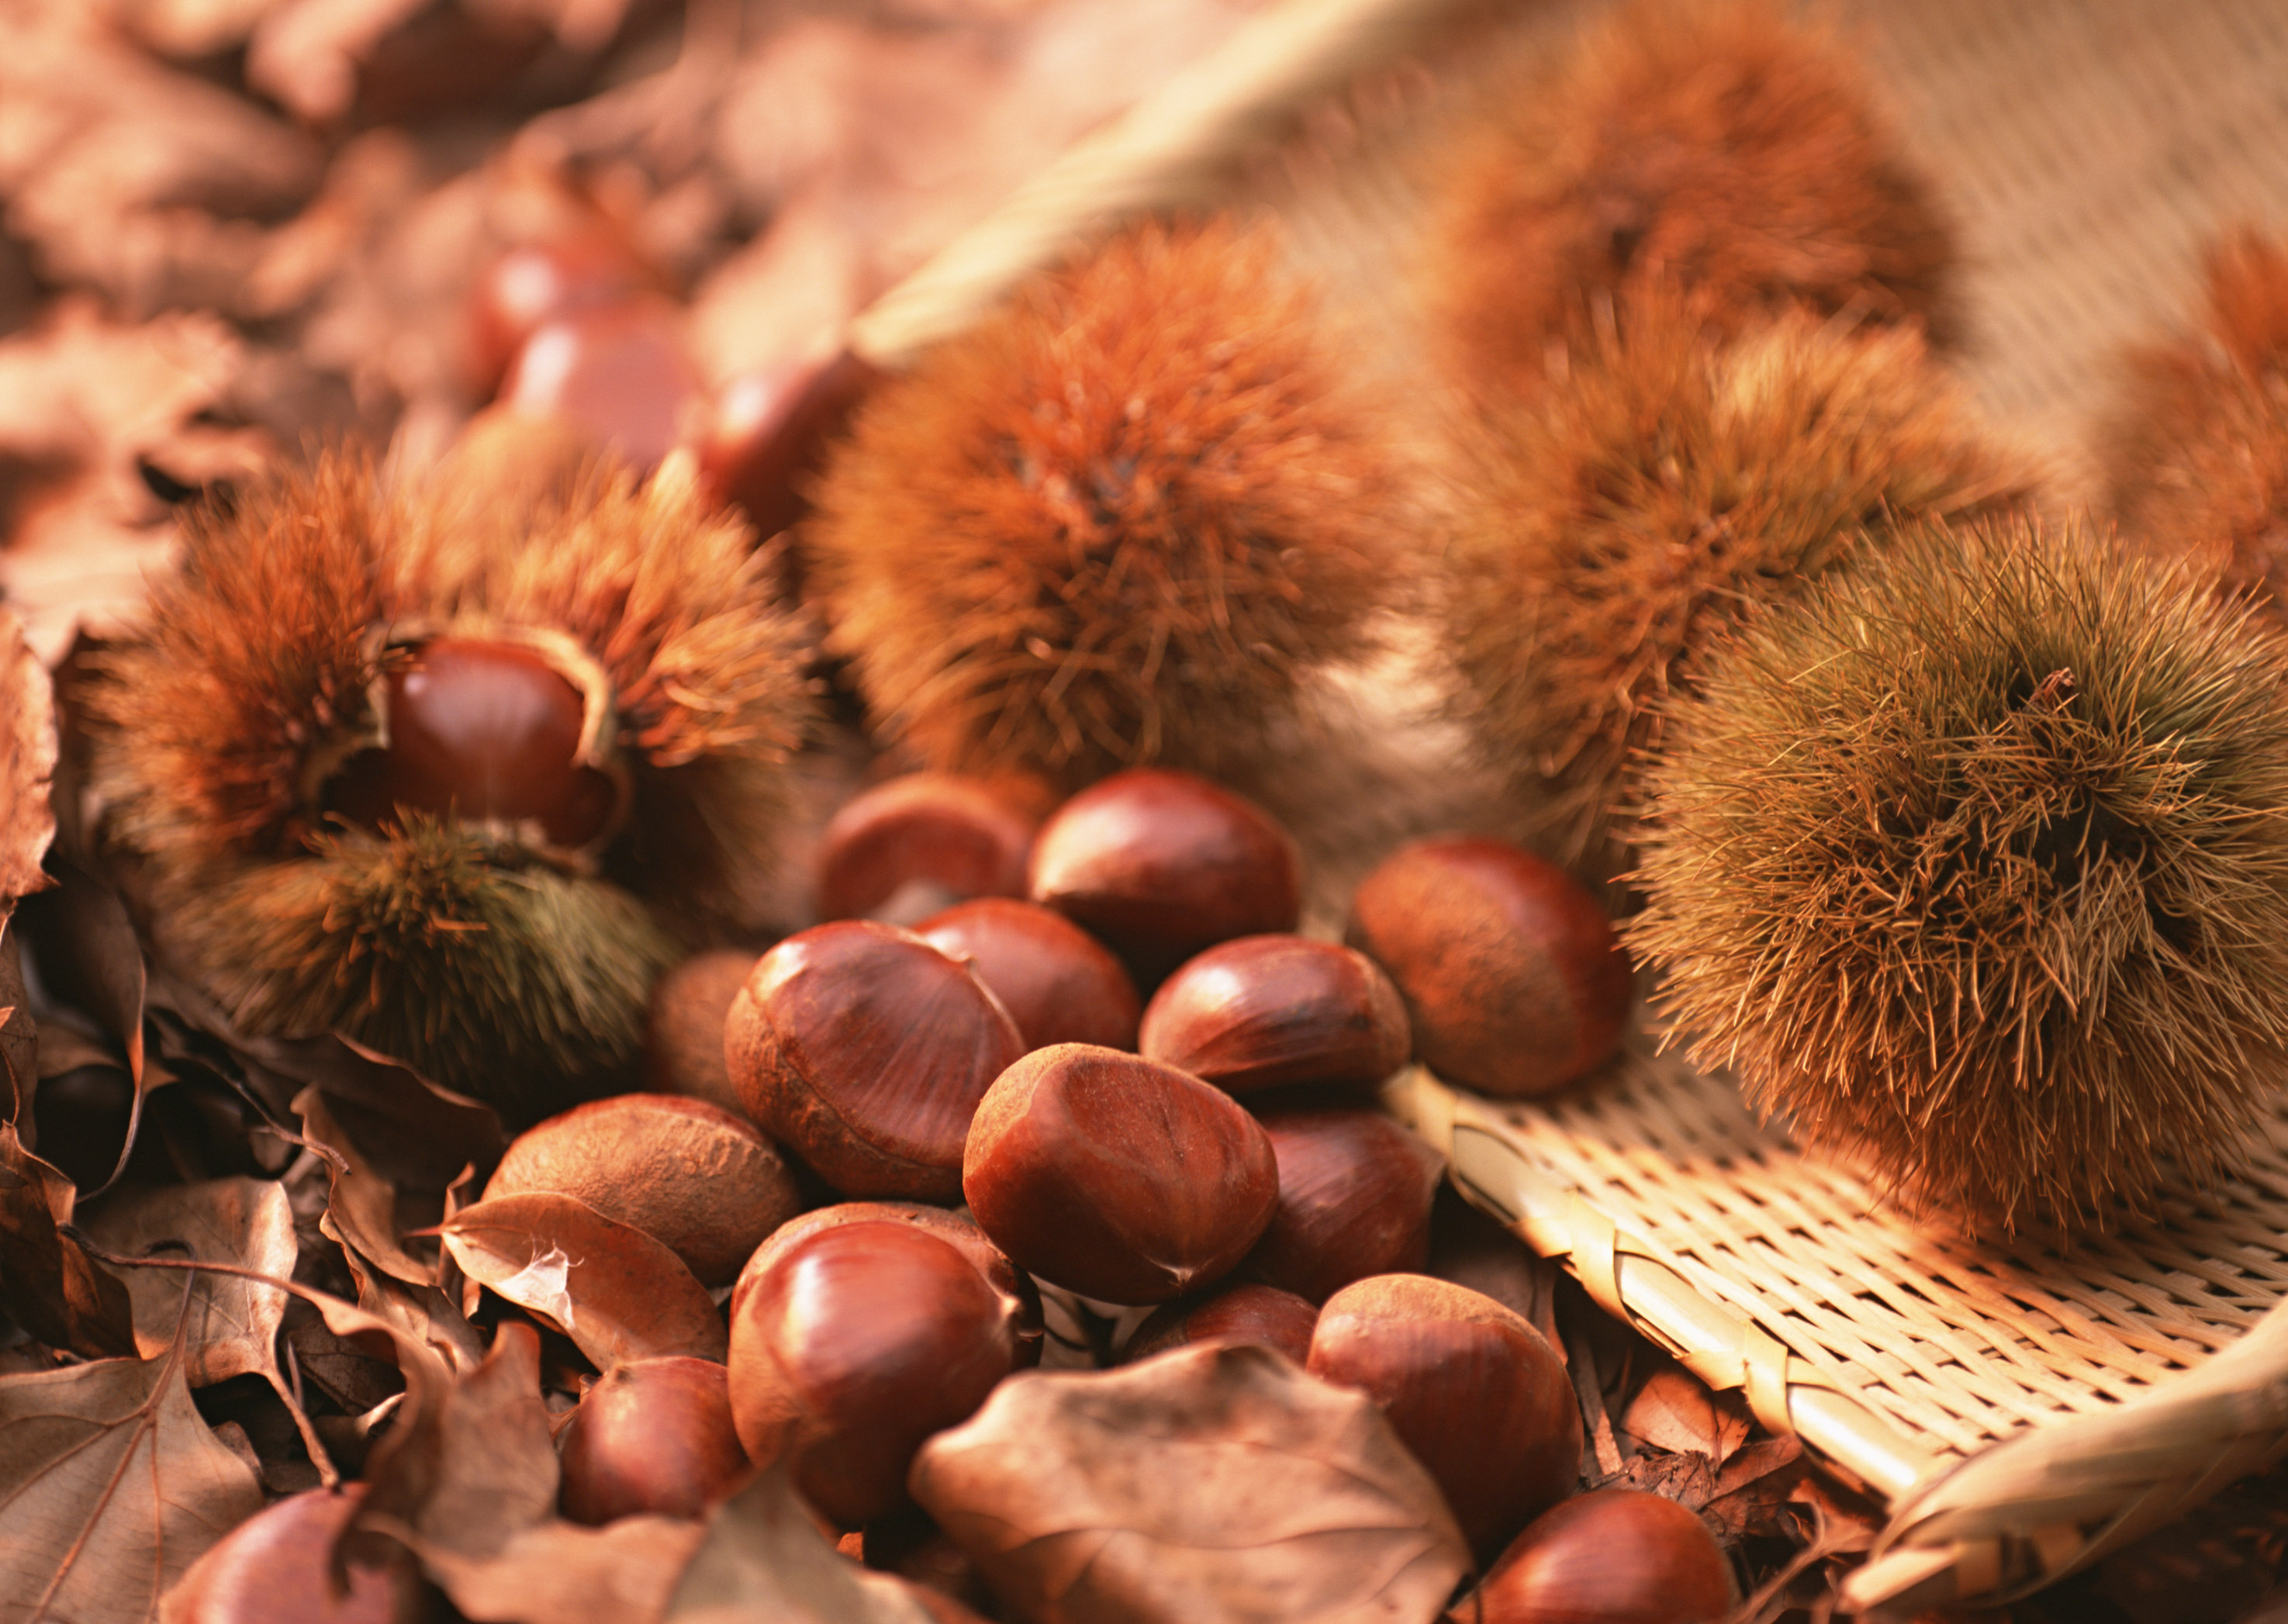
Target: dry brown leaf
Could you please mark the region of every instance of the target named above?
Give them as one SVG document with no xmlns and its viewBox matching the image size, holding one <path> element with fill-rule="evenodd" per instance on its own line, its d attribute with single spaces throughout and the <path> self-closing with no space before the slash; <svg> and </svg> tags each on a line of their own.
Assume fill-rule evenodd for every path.
<svg viewBox="0 0 2288 1624">
<path fill-rule="evenodd" d="M 292 1216 L 283 1187 L 274 1181 L 232 1178 L 182 1185 L 123 1191 L 103 1201 L 80 1228 L 105 1248 L 129 1256 L 153 1255 L 223 1262 L 282 1279 L 291 1277 L 298 1254 Z M 274 1347 L 288 1297 L 284 1291 L 236 1274 L 135 1269 L 125 1280 L 135 1313 L 135 1338 L 139 1356 L 157 1359 L 181 1334 L 186 1382 L 195 1389 L 249 1374 L 263 1375 L 291 1400 L 275 1367 Z"/>
<path fill-rule="evenodd" d="M 206 1426 L 192 1402 L 177 1352 L 154 1360 L 106 1359 L 66 1369 L 0 1378 L 0 1624 L 36 1620 L 135 1620 L 155 1618 L 160 1596 L 204 1549 L 262 1506 L 256 1475 Z"/>
<path fill-rule="evenodd" d="M 249 1046 L 263 1065 L 322 1090 L 330 1117 L 378 1174 L 400 1186 L 441 1195 L 469 1164 L 489 1170 L 507 1143 L 498 1116 L 490 1107 L 430 1082 L 410 1068 L 345 1037 L 333 1034 L 304 1040 L 264 1039 Z"/>
<path fill-rule="evenodd" d="M 28 646 L 50 666 L 63 657 L 78 626 L 107 632 L 135 618 L 145 600 L 147 575 L 171 565 L 176 539 L 171 508 L 155 493 L 143 471 L 155 469 L 175 485 L 195 488 L 254 471 L 273 449 L 266 435 L 206 420 L 223 407 L 246 368 L 246 346 L 211 313 L 175 312 L 140 324 L 115 321 L 92 299 L 75 294 L 56 301 L 36 328 L 0 340 L 0 524 L 8 530 L 0 560 L 0 588 L 21 617 Z"/>
<path fill-rule="evenodd" d="M 1290 1618 L 1326 1623 L 1434 1618 L 1471 1562 L 1466 1546 L 1434 1483 L 1399 1443 L 1370 1398 L 1312 1378 L 1283 1357 L 1261 1347 L 1197 1343 L 1111 1373 L 1021 1373 L 1004 1382 L 973 1420 L 926 1443 L 910 1479 L 914 1496 L 972 1558 L 998 1596 L 1022 1618 L 1066 1624 L 1143 1618 L 1184 1619 L 1189 1624 Z"/>
<path fill-rule="evenodd" d="M 58 828 L 50 800 L 59 748 L 52 685 L 45 669 L 26 644 L 23 625 L 13 613 L 0 607 L 0 907 L 50 884 L 42 867 Z"/>
<path fill-rule="evenodd" d="M 260 1374 L 276 1392 L 301 1435 L 308 1459 L 328 1487 L 336 1482 L 331 1460 L 278 1366 L 277 1338 L 289 1297 L 285 1291 L 234 1272 L 128 1270 L 125 1282 L 133 1306 L 137 1347 L 144 1358 L 155 1358 L 179 1335 L 187 1382 L 197 1389 L 244 1374 Z M 242 1177 L 121 1192 L 104 1201 L 84 1230 L 107 1250 L 131 1256 L 161 1254 L 233 1264 L 257 1274 L 290 1278 L 299 1255 L 290 1205 L 282 1184 Z"/>
<path fill-rule="evenodd" d="M 107 0 L 104 11 L 121 28 L 162 56 L 193 59 L 211 56 L 242 45 L 262 17 L 288 0 Z"/>
<path fill-rule="evenodd" d="M 145 1095 L 155 1081 L 147 1066 L 144 1026 L 147 969 L 141 943 L 120 895 L 74 863 L 60 858 L 54 862 L 55 887 L 27 899 L 16 913 L 23 949 L 29 955 L 45 994 L 91 1018 L 113 1042 L 107 1058 L 123 1065 L 133 1090 L 126 1133 L 112 1177 L 116 1177 L 130 1154 Z M 43 1058 L 43 1075 L 54 1074 Z"/>
<path fill-rule="evenodd" d="M 1737 1403 L 1723 1403 L 1683 1369 L 1666 1365 L 1648 1377 L 1621 1419 L 1618 1429 L 1641 1443 L 1672 1452 L 1701 1454 L 1720 1466 L 1747 1440 L 1752 1424 Z"/>
<path fill-rule="evenodd" d="M 41 1073 L 41 1042 L 39 1031 L 29 1006 L 29 994 L 23 977 L 19 930 L 12 911 L 0 915 L 0 1077 L 5 1091 L 0 1094 L 0 1117 L 21 1126 Z"/>
<path fill-rule="evenodd" d="M 1788 1504 L 1795 1484 L 1810 1470 L 1800 1445 L 1792 1438 L 1765 1438 L 1748 1445 L 1727 1462 L 1715 1484 L 1716 1493 L 1704 1504 L 1695 1506 L 1727 1543 L 1742 1538 L 1785 1533 L 1781 1525 L 1782 1509 Z"/>
<path fill-rule="evenodd" d="M 537 1335 L 528 1324 L 504 1323 L 484 1363 L 440 1394 L 432 1424 L 395 1449 L 396 1430 L 385 1438 L 367 1473 L 368 1493 L 353 1526 L 407 1536 L 422 1549 L 481 1561 L 498 1556 L 517 1536 L 552 1520 L 558 1493 L 559 1470 L 539 1388 Z"/>
<path fill-rule="evenodd" d="M 0 1304 L 17 1323 L 40 1341 L 92 1358 L 128 1355 L 135 1350 L 131 1307 L 125 1286 L 91 1260 L 80 1245 L 60 1232 L 72 1219 L 76 1193 L 66 1176 L 22 1147 L 13 1124 L 0 1124 Z"/>
<path fill-rule="evenodd" d="M 315 142 L 218 84 L 165 67 L 113 32 L 91 4 L 0 7 L 0 195 L 7 198 L 6 228 L 32 245 L 40 271 L 54 283 L 91 285 L 131 313 L 226 304 L 261 242 L 259 218 L 275 217 L 298 202 L 318 181 L 321 157 Z"/>
<path fill-rule="evenodd" d="M 556 1624 L 574 1618 L 584 1624 L 655 1624 L 706 1531 L 698 1523 L 650 1515 L 625 1517 L 602 1527 L 587 1527 L 555 1519 L 515 1534 L 493 1557 L 465 1557 L 408 1533 L 408 1542 L 462 1614 L 479 1624 Z"/>
<path fill-rule="evenodd" d="M 400 1243 L 396 1186 L 370 1168 L 352 1136 L 333 1118 L 325 1091 L 312 1084 L 297 1096 L 291 1107 L 303 1121 L 305 1136 L 325 1157 L 330 1179 L 327 1208 L 319 1221 L 320 1232 L 340 1246 L 358 1291 L 360 1306 L 440 1354 L 457 1370 L 468 1370 L 482 1359 L 481 1343 L 458 1307 L 434 1283 L 434 1267 L 406 1252 Z"/>
<path fill-rule="evenodd" d="M 536 1192 L 478 1201 L 459 1212 L 439 1231 L 446 1246 L 468 1278 L 556 1325 L 600 1367 L 643 1358 L 680 1355 L 721 1361 L 727 1354 L 727 1339 L 720 1312 L 674 1251 L 642 1231 L 616 1222 L 572 1197 Z"/>
<path fill-rule="evenodd" d="M 886 1575 L 870 1573 L 841 1557 L 795 1492 L 784 1461 L 775 1463 L 714 1513 L 701 1546 L 682 1575 L 665 1612 L 666 1624 L 930 1624 L 931 1615 L 908 1586 Z"/>
</svg>

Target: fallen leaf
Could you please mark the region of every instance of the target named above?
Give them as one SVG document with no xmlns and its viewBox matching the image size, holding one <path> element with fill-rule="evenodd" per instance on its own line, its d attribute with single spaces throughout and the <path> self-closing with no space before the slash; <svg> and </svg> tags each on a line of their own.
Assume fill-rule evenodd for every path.
<svg viewBox="0 0 2288 1624">
<path fill-rule="evenodd" d="M 196 1389 L 246 1374 L 260 1375 L 276 1391 L 302 1436 L 311 1462 L 330 1487 L 332 1463 L 277 1364 L 277 1342 L 288 1293 L 238 1273 L 134 1270 L 125 1281 L 134 1311 L 136 1343 L 142 1358 L 154 1358 L 179 1335 L 187 1383 Z M 122 1192 L 103 1202 L 83 1229 L 106 1249 L 131 1256 L 163 1251 L 283 1279 L 292 1276 L 298 1251 L 290 1207 L 283 1186 L 274 1181 L 234 1178 Z"/>
<path fill-rule="evenodd" d="M 0 915 L 0 1080 L 6 1084 L 5 1120 L 20 1127 L 35 1093 L 40 1072 L 41 1034 L 29 1006 L 29 995 L 23 977 L 18 931 L 12 912 Z"/>
<path fill-rule="evenodd" d="M 103 1202 L 81 1230 L 108 1249 L 131 1256 L 162 1252 L 198 1260 L 227 1262 L 263 1274 L 290 1278 L 298 1255 L 291 1215 L 282 1186 L 275 1182 L 236 1178 L 123 1192 Z M 186 1381 L 195 1389 L 251 1373 L 278 1380 L 271 1349 L 288 1299 L 285 1292 L 234 1273 L 132 1271 L 126 1284 L 135 1311 L 137 1350 L 141 1358 L 157 1358 L 182 1333 Z"/>
<path fill-rule="evenodd" d="M 1696 1507 L 1727 1543 L 1744 1538 L 1794 1533 L 1782 1524 L 1784 1508 L 1790 1503 L 1795 1484 L 1811 1470 L 1799 1444 L 1792 1438 L 1762 1438 L 1745 1446 L 1726 1462 L 1716 1481 L 1714 1496 Z"/>
<path fill-rule="evenodd" d="M 871 1573 L 840 1555 L 793 1488 L 789 1470 L 782 1460 L 716 1510 L 665 1611 L 664 1624 L 928 1624 L 932 1615 L 907 1585 L 886 1575 Z"/>
<path fill-rule="evenodd" d="M 123 900 L 115 891 L 69 860 L 59 858 L 53 864 L 54 886 L 26 899 L 18 912 L 24 942 L 48 994 L 93 1018 L 114 1040 L 131 1073 L 139 1077 L 145 1060 L 142 1026 L 147 977 L 143 948 Z"/>
<path fill-rule="evenodd" d="M 1619 1430 L 1640 1442 L 1672 1452 L 1701 1454 L 1720 1466 L 1746 1441 L 1752 1425 L 1738 1405 L 1720 1402 L 1711 1391 L 1680 1367 L 1665 1366 L 1648 1375 L 1621 1419 Z"/>
<path fill-rule="evenodd" d="M 377 1172 L 401 1186 L 441 1193 L 469 1164 L 489 1172 L 507 1144 L 499 1119 L 491 1107 L 430 1082 L 410 1068 L 338 1034 L 303 1040 L 263 1039 L 248 1042 L 246 1048 L 267 1067 L 323 1091 L 327 1111 Z"/>
<path fill-rule="evenodd" d="M 0 1378 L 0 1621 L 77 1620 L 131 1620 L 155 1618 L 160 1597 L 201 1553 L 262 1507 L 256 1475 L 206 1426 L 191 1400 L 180 1358 L 172 1351 L 158 1359 L 107 1359 L 51 1372 Z"/>
<path fill-rule="evenodd" d="M 572 1197 L 533 1192 L 479 1201 L 460 1211 L 438 1232 L 457 1264 L 470 1279 L 555 1324 L 600 1367 L 644 1358 L 680 1355 L 721 1361 L 728 1351 L 723 1319 L 711 1297 L 672 1250 L 644 1232 L 616 1222 Z"/>
<path fill-rule="evenodd" d="M 389 1322 L 394 1329 L 432 1348 L 456 1369 L 470 1369 L 482 1358 L 481 1344 L 459 1308 L 434 1283 L 435 1268 L 403 1250 L 397 1225 L 396 1187 L 372 1169 L 327 1108 L 328 1096 L 313 1085 L 296 1097 L 294 1106 L 310 1143 L 322 1147 L 330 1177 L 328 1205 L 318 1224 L 321 1232 L 339 1246 L 356 1287 L 361 1307 Z"/>
<path fill-rule="evenodd" d="M 1399 1443 L 1370 1398 L 1314 1379 L 1282 1356 L 1259 1346 L 1196 1343 L 1110 1373 L 1021 1373 L 1002 1382 L 974 1418 L 924 1445 L 910 1477 L 912 1494 L 972 1558 L 996 1594 L 1023 1617 L 1065 1620 L 1307 1618 L 1318 1622 L 1433 1618 L 1471 1564 L 1466 1546 L 1434 1483 Z"/>
<path fill-rule="evenodd" d="M 50 797 L 60 750 L 52 685 L 46 670 L 27 644 L 21 622 L 13 612 L 0 606 L 0 907 L 51 884 L 43 865 L 58 828 Z"/>
<path fill-rule="evenodd" d="M 699 1523 L 640 1514 L 593 1528 L 554 1519 L 518 1533 L 489 1559 L 457 1555 L 408 1532 L 408 1543 L 461 1613 L 479 1624 L 555 1624 L 574 1618 L 584 1624 L 655 1624 L 706 1530 Z"/>
<path fill-rule="evenodd" d="M 111 31 L 91 4 L 0 7 L 0 189 L 10 234 L 31 244 L 40 273 L 53 283 L 98 287 L 121 309 L 140 312 L 226 304 L 261 244 L 260 218 L 273 218 L 297 204 L 318 181 L 322 156 L 315 142 L 221 85 L 164 66 Z"/>
<path fill-rule="evenodd" d="M 93 1263 L 78 1242 L 60 1232 L 75 1214 L 75 1192 L 62 1173 L 23 1148 L 12 1124 L 0 1125 L 0 1307 L 39 1341 L 95 1359 L 131 1354 L 135 1348 L 132 1311 L 126 1286 Z"/>
<path fill-rule="evenodd" d="M 529 1325 L 511 1321 L 501 1326 L 484 1363 L 441 1392 L 436 1409 L 437 1422 L 417 1439 L 376 1461 L 367 1472 L 368 1495 L 354 1525 L 385 1533 L 400 1525 L 426 1549 L 475 1560 L 497 1557 L 516 1536 L 552 1519 L 558 1493 L 559 1469 L 538 1386 L 538 1335 Z"/>
<path fill-rule="evenodd" d="M 394 1184 L 372 1168 L 352 1135 L 340 1125 L 324 1092 L 313 1085 L 296 1096 L 292 1108 L 301 1120 L 306 1138 L 333 1154 L 327 1157 L 331 1181 L 328 1210 L 321 1224 L 323 1232 L 359 1257 L 396 1279 L 417 1287 L 433 1284 L 434 1265 L 404 1251 L 397 1227 L 397 1192 Z"/>
</svg>

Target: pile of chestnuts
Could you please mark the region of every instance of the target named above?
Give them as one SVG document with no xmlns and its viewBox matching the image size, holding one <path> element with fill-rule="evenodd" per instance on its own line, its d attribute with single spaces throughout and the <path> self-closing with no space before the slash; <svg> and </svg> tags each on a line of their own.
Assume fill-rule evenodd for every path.
<svg viewBox="0 0 2288 1624">
<path fill-rule="evenodd" d="M 561 1433 L 564 1514 L 591 1523 L 643 1509 L 687 1516 L 773 1462 L 867 1565 L 895 1569 L 993 1617 L 1044 1617 L 1028 1596 L 999 1594 L 909 1493 L 918 1454 L 1029 1366 L 1138 1362 L 1212 1339 L 1267 1345 L 1323 1381 L 1366 1392 L 1442 1492 L 1487 1580 L 1458 1617 L 1712 1620 L 1729 1605 L 1729 1568 L 1696 1516 L 1656 1497 L 1615 1490 L 1578 1497 L 1582 1417 L 1561 1357 L 1524 1318 L 1488 1296 L 1426 1274 L 1438 1157 L 1373 1105 L 1373 1089 L 1416 1057 L 1457 1081 L 1513 1097 L 1564 1089 L 1599 1069 L 1619 1044 L 1631 978 L 1603 913 L 1581 886 L 1524 852 L 1486 839 L 1431 839 L 1401 849 L 1360 887 L 1347 946 L 1297 935 L 1303 880 L 1296 845 L 1259 807 L 1189 774 L 1141 768 L 1105 780 L 1050 812 L 1008 787 L 932 773 L 890 780 L 858 796 L 829 827 L 820 868 L 821 912 L 838 915 L 760 955 L 703 955 L 662 978 L 651 1016 L 650 1093 L 602 1100 L 540 1124 L 513 1144 L 487 1193 L 553 1189 L 654 1232 L 711 1285 L 731 1279 L 728 1365 L 678 1358 L 616 1366 L 590 1387 Z M 1044 1296 L 1108 1331 L 1093 1347 L 1061 1334 Z"/>
</svg>

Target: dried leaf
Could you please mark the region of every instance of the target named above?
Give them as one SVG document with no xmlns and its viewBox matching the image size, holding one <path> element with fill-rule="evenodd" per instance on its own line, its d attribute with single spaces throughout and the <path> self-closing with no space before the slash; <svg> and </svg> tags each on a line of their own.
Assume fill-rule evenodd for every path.
<svg viewBox="0 0 2288 1624">
<path fill-rule="evenodd" d="M 1736 1454 L 1718 1476 L 1714 1497 L 1695 1507 L 1728 1543 L 1743 1538 L 1793 1533 L 1782 1524 L 1783 1508 L 1790 1503 L 1795 1484 L 1809 1472 L 1809 1465 L 1799 1443 L 1791 1438 L 1765 1438 L 1751 1444 Z"/>
<path fill-rule="evenodd" d="M 400 1186 L 441 1193 L 469 1164 L 488 1170 L 497 1161 L 507 1141 L 497 1115 L 489 1106 L 432 1083 L 410 1068 L 338 1034 L 305 1040 L 264 1039 L 247 1045 L 264 1066 L 323 1090 L 327 1112 L 373 1170 Z"/>
<path fill-rule="evenodd" d="M 0 917 L 0 1082 L 5 1083 L 4 1113 L 7 1121 L 20 1126 L 34 1095 L 40 1073 L 41 1048 L 39 1031 L 29 1006 L 29 996 L 23 977 L 18 930 L 12 912 Z"/>
<path fill-rule="evenodd" d="M 640 1230 L 617 1223 L 574 1198 L 537 1192 L 479 1201 L 459 1212 L 439 1231 L 448 1249 L 469 1278 L 558 1326 L 600 1367 L 639 1359 L 678 1354 L 721 1361 L 728 1351 L 724 1322 L 711 1298 L 671 1249 Z"/>
<path fill-rule="evenodd" d="M 1683 1369 L 1670 1365 L 1654 1372 L 1645 1382 L 1621 1420 L 1620 1430 L 1640 1442 L 1672 1452 L 1701 1454 L 1720 1466 L 1745 1442 L 1751 1429 L 1748 1418 L 1736 1403 L 1723 1403 Z"/>
<path fill-rule="evenodd" d="M 226 1263 L 282 1279 L 292 1276 L 298 1251 L 290 1210 L 283 1187 L 274 1181 L 235 1178 L 147 1190 L 126 1191 L 103 1202 L 82 1230 L 110 1251 L 133 1256 L 158 1254 Z M 187 1382 L 195 1389 L 249 1374 L 265 1375 L 284 1393 L 272 1351 L 288 1299 L 285 1291 L 234 1274 L 139 1269 L 129 1272 L 126 1286 L 134 1309 L 136 1346 L 141 1358 L 156 1358 L 175 1341 L 180 1327 Z"/>
<path fill-rule="evenodd" d="M 603 1527 L 588 1527 L 554 1519 L 518 1533 L 491 1558 L 467 1558 L 409 1533 L 408 1542 L 462 1614 L 479 1624 L 554 1624 L 574 1618 L 584 1624 L 655 1624 L 706 1531 L 697 1523 L 652 1515 L 624 1517 Z"/>
<path fill-rule="evenodd" d="M 292 1107 L 301 1120 L 306 1138 L 333 1153 L 327 1158 L 331 1180 L 328 1210 L 321 1221 L 322 1231 L 361 1260 L 411 1286 L 433 1285 L 435 1267 L 403 1250 L 397 1225 L 397 1192 L 394 1184 L 372 1169 L 354 1138 L 334 1117 L 329 1098 L 319 1088 L 310 1086 L 296 1097 Z"/>
<path fill-rule="evenodd" d="M 793 1490 L 787 1464 L 781 1460 L 717 1510 L 707 1527 L 705 1539 L 684 1572 L 663 1615 L 668 1624 L 929 1624 L 930 1615 L 907 1586 L 886 1575 L 870 1573 L 840 1555 Z"/>
<path fill-rule="evenodd" d="M 1397 1441 L 1371 1399 L 1315 1379 L 1268 1349 L 1208 1343 L 1108 1373 L 1021 1373 L 1004 1382 L 973 1420 L 926 1443 L 912 1470 L 911 1491 L 1017 1613 L 1045 1620 L 1183 1619 L 1194 1624 L 1276 1617 L 1338 1621 L 1433 1618 L 1471 1564 L 1466 1546 L 1434 1482 Z"/>
<path fill-rule="evenodd" d="M 62 1234 L 59 1226 L 71 1222 L 75 1199 L 70 1182 L 59 1171 L 22 1147 L 13 1124 L 0 1125 L 0 1306 L 31 1335 L 50 1345 L 96 1358 L 126 1355 L 134 1351 L 133 1318 L 125 1285 L 94 1264 L 77 1242 Z"/>
<path fill-rule="evenodd" d="M 119 306 L 135 311 L 225 304 L 258 249 L 263 232 L 251 217 L 273 217 L 298 202 L 318 180 L 322 162 L 317 144 L 220 85 L 164 67 L 107 29 L 92 4 L 0 7 L 0 195 L 7 196 L 9 232 L 34 245 L 36 264 L 50 281 L 99 287 Z"/>
<path fill-rule="evenodd" d="M 64 1369 L 0 1379 L 0 1621 L 75 1620 L 133 1620 L 155 1617 L 160 1596 L 203 1551 L 263 1504 L 255 1474 L 207 1428 L 190 1399 L 180 1359 L 173 1351 L 157 1360 L 107 1359 Z"/>
<path fill-rule="evenodd" d="M 367 1475 L 368 1494 L 354 1524 L 360 1529 L 406 1530 L 422 1549 L 480 1561 L 498 1556 L 516 1537 L 553 1517 L 560 1473 L 539 1389 L 537 1335 L 529 1325 L 513 1322 L 502 1325 L 490 1353 L 478 1368 L 442 1392 L 435 1407 L 436 1422 L 401 1447 L 377 1454 Z"/>
<path fill-rule="evenodd" d="M 42 866 L 58 828 L 50 800 L 59 749 L 52 688 L 47 671 L 27 644 L 22 625 L 12 611 L 0 607 L 0 907 L 52 883 Z"/>
<path fill-rule="evenodd" d="M 143 948 L 123 902 L 115 891 L 69 860 L 58 858 L 53 864 L 55 888 L 27 899 L 18 911 L 24 949 L 29 953 L 45 992 L 92 1018 L 116 1045 L 114 1054 L 123 1060 L 132 1089 L 118 1160 L 99 1190 L 121 1176 L 132 1152 L 146 1097 L 156 1080 L 147 1066 L 143 1025 L 147 973 Z"/>
</svg>

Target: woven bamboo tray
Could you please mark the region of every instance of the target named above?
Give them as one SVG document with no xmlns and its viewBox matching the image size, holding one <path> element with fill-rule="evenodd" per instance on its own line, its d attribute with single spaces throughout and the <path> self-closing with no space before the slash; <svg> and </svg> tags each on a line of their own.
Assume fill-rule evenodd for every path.
<svg viewBox="0 0 2288 1624">
<path fill-rule="evenodd" d="M 1946 1600 L 1999 1600 L 2038 1588 L 2174 1516 L 2288 1450 L 2288 1318 L 2270 1311 L 2288 1293 L 2288 1100 L 2274 1107 L 2245 1175 L 2216 1189 L 2165 1192 L 2157 1220 L 2067 1247 L 2037 1238 L 1983 1243 L 1901 1216 L 1858 1177 L 1754 1121 L 1728 1080 L 1637 1049 L 1596 1087 L 1557 1104 L 1498 1103 L 1450 1089 L 1417 1067 L 1388 1086 L 1385 1104 L 1447 1155 L 1456 1185 L 1544 1256 L 1560 1259 L 1601 1306 L 1665 1348 L 1713 1389 L 1742 1390 L 1760 1422 L 1888 1504 L 1893 1520 L 1844 1593 L 1847 1607 L 1905 1611 Z"/>
</svg>

